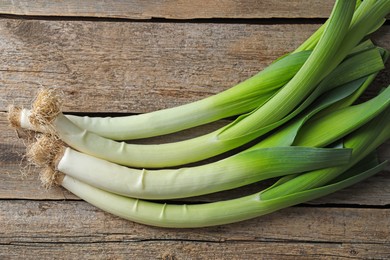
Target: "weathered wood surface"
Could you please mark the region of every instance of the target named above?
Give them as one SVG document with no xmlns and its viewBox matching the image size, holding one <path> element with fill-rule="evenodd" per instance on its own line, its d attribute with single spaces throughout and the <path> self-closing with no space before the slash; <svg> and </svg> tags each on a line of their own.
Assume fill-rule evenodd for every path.
<svg viewBox="0 0 390 260">
<path fill-rule="evenodd" d="M 0 23 L 0 34 L 8 36 L 0 40 L 2 50 L 0 70 L 1 83 L 5 88 L 0 106 L 0 110 L 5 110 L 5 101 L 12 100 L 19 104 L 27 106 L 31 103 L 31 98 L 39 87 L 59 87 L 64 91 L 67 101 L 64 105 L 66 111 L 101 112 L 133 112 L 140 113 L 180 104 L 199 99 L 223 90 L 257 72 L 279 56 L 299 45 L 319 25 L 266 25 L 226 24 L 130 23 L 70 21 L 46 21 L 2 19 Z M 16 85 L 19 90 L 16 94 L 14 90 Z M 94 102 L 84 102 L 93 98 Z"/>
<path fill-rule="evenodd" d="M 97 256 L 112 259 L 130 259 L 142 257 L 148 259 L 176 257 L 173 259 L 257 259 L 261 257 L 268 259 L 295 259 L 299 257 L 305 259 L 321 258 L 386 259 L 390 254 L 390 241 L 388 236 L 390 209 L 310 208 L 294 207 L 259 218 L 234 224 L 208 228 L 179 230 L 154 228 L 145 226 L 119 219 L 94 208 L 86 203 L 73 201 L 58 202 L 22 201 L 0 201 L 0 219 L 4 220 L 0 228 L 2 235 L 0 239 L 0 257 L 17 256 L 23 255 L 29 259 L 37 255 L 44 259 L 52 258 L 53 254 L 67 258 L 78 258 L 82 255 L 93 258 Z M 371 219 L 368 225 L 366 219 Z"/>
<path fill-rule="evenodd" d="M 239 0 L 221 0 L 217 1 L 199 0 L 198 1 L 186 0 L 174 1 L 176 0 L 160 1 L 124 0 L 109 1 L 99 0 L 87 0 L 81 1 L 73 0 L 61 1 L 39 0 L 34 1 L 24 0 L 2 0 L 0 3 L 0 14 L 39 16 L 58 16 L 110 18 L 143 19 L 159 18 L 178 19 L 211 18 L 327 18 L 331 11 L 333 4 L 333 0 L 312 0 L 309 4 L 303 0 L 276 1 L 272 0 L 251 0 L 247 1 Z"/>
<path fill-rule="evenodd" d="M 211 18 L 324 18 L 329 14 L 333 1 L 269 1 L 162 1 L 151 4 L 146 1 L 40 1 L 6 0 L 0 2 L 0 14 L 6 14 L 0 21 L 0 259 L 70 258 L 147 259 L 153 258 L 174 259 L 310 259 L 317 258 L 388 259 L 390 255 L 390 166 L 383 172 L 359 184 L 321 199 L 255 219 L 234 224 L 210 228 L 179 230 L 148 227 L 120 219 L 96 209 L 60 187 L 47 191 L 39 185 L 36 169 L 25 169 L 32 174 L 22 178 L 24 146 L 23 140 L 18 140 L 16 132 L 8 127 L 5 111 L 10 103 L 28 107 L 36 91 L 41 87 L 57 87 L 63 91 L 66 101 L 63 108 L 68 112 L 93 113 L 142 113 L 190 102 L 224 90 L 262 69 L 279 56 L 294 49 L 320 25 L 315 23 L 300 24 L 290 20 L 241 20 L 236 24 L 233 19 L 226 23 L 211 19 L 196 23 L 178 23 L 174 21 L 148 21 L 151 17 L 179 19 Z M 224 192 L 182 201 L 205 202 L 230 198 L 255 192 L 266 184 L 254 184 L 234 192 Z M 178 137 L 166 136 L 147 141 L 156 142 L 187 138 L 223 125 L 226 121 L 181 133 Z M 386 25 L 372 37 L 378 45 L 390 49 L 390 26 Z M 388 62 L 387 69 L 380 74 L 368 96 L 381 86 L 389 84 L 390 66 Z M 380 160 L 390 160 L 390 141 L 380 148 Z M 143 19 L 146 21 L 105 19 L 118 18 Z M 27 15 L 10 18 L 6 15 Z M 59 16 L 69 16 L 63 21 Z M 88 16 L 95 19 L 81 19 Z"/>
<path fill-rule="evenodd" d="M 37 90 L 42 87 L 56 87 L 63 89 L 65 100 L 64 111 L 141 113 L 182 104 L 199 99 L 224 90 L 258 72 L 278 57 L 300 45 L 320 25 L 314 24 L 244 24 L 146 23 L 26 20 L 0 19 L 0 69 L 0 85 L 2 92 L 0 99 L 0 111 L 5 111 L 10 102 L 28 107 Z M 373 38 L 378 45 L 390 49 L 390 26 L 384 26 Z M 382 72 L 377 82 L 386 83 L 386 78 L 390 71 L 389 66 L 386 71 Z"/>
</svg>

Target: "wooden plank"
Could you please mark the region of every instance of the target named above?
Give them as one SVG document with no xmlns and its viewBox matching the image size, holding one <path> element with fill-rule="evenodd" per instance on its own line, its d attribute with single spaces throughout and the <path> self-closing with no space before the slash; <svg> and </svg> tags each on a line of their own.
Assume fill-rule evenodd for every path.
<svg viewBox="0 0 390 260">
<path fill-rule="evenodd" d="M 116 259 L 120 260 L 131 259 L 161 259 L 165 260 L 186 259 L 230 259 L 234 260 L 249 259 L 264 259 L 277 260 L 281 259 L 290 260 L 300 259 L 304 260 L 321 259 L 388 259 L 390 252 L 390 248 L 388 244 L 381 245 L 366 243 L 368 244 L 334 243 L 319 243 L 301 242 L 295 243 L 273 242 L 258 242 L 254 243 L 248 242 L 218 243 L 191 241 L 158 241 L 143 241 L 139 242 L 125 241 L 118 241 L 107 243 L 58 243 L 54 242 L 44 243 L 31 243 L 15 242 L 10 245 L 0 245 L 0 257 L 7 259 L 43 259 L 80 259 L 80 255 L 84 259 Z"/>
<path fill-rule="evenodd" d="M 0 14 L 25 15 L 33 16 L 86 17 L 111 18 L 142 19 L 160 18 L 177 19 L 214 18 L 325 18 L 329 16 L 334 0 L 317 1 L 319 0 L 312 1 L 308 4 L 302 0 L 280 1 L 267 0 L 257 1 L 258 0 L 240 1 L 227 0 L 213 1 L 202 0 L 196 1 L 185 0 L 177 1 L 171 0 L 167 1 L 117 0 L 118 1 L 86 0 L 81 2 L 74 0 L 60 1 L 40 0 L 36 1 L 20 0 L 3 0 L 0 4 Z"/>
<path fill-rule="evenodd" d="M 0 72 L 0 86 L 2 90 L 0 101 L 0 111 L 4 111 L 10 102 L 28 107 L 38 88 L 45 87 L 55 87 L 62 90 L 66 101 L 63 108 L 67 111 L 141 113 L 174 106 L 200 99 L 224 90 L 256 73 L 281 55 L 294 49 L 319 26 L 315 24 L 226 24 L 204 23 L 146 23 L 67 21 L 21 20 L 11 19 L 0 19 L 0 26 Z M 383 47 L 390 48 L 390 26 L 385 26 L 374 37 L 375 41 Z M 382 74 L 380 83 L 388 84 L 389 67 Z"/>
<path fill-rule="evenodd" d="M 3 221 L 1 227 L 2 233 L 1 244 L 9 243 L 12 237 L 25 237 L 24 242 L 34 241 L 38 243 L 43 243 L 51 241 L 62 233 L 65 241 L 69 235 L 69 242 L 110 242 L 118 239 L 138 241 L 161 238 L 181 240 L 192 240 L 216 242 L 221 241 L 303 241 L 344 243 L 348 242 L 355 243 L 373 243 L 380 244 L 389 242 L 390 223 L 388 219 L 390 215 L 390 209 L 294 207 L 242 222 L 221 226 L 198 229 L 171 229 L 150 227 L 125 220 L 104 212 L 82 201 L 49 201 L 1 200 L 0 205 L 0 216 Z M 101 236 L 110 232 L 113 236 L 109 237 Z M 46 237 L 41 234 L 48 233 Z M 177 232 L 171 234 L 172 230 Z"/>
<path fill-rule="evenodd" d="M 25 150 L 25 145 L 23 140 L 18 139 L 15 131 L 7 126 L 6 117 L 6 113 L 0 112 L 0 195 L 0 199 L 34 199 L 61 200 L 67 198 L 77 199 L 78 198 L 63 189 L 56 187 L 48 191 L 42 188 L 37 178 L 38 170 L 33 168 L 29 168 L 25 169 L 22 161 Z M 388 166 L 386 171 L 371 178 L 363 182 L 324 198 L 311 202 L 317 204 L 325 204 L 329 203 L 336 204 L 390 205 L 390 166 Z M 271 182 L 258 183 L 233 191 L 222 192 L 210 195 L 184 200 L 185 201 L 194 201 L 205 202 L 232 198 L 254 193 L 271 184 Z M 219 123 L 179 133 L 179 138 L 187 138 L 204 131 L 208 131 L 210 127 L 216 127 Z M 380 152 L 380 160 L 390 160 L 390 141 L 381 147 Z M 170 136 L 156 138 L 153 142 L 158 142 L 171 141 Z M 31 173 L 27 176 L 21 177 L 21 169 Z"/>
<path fill-rule="evenodd" d="M 311 208 L 294 207 L 261 217 L 239 223 L 209 228 L 177 230 L 150 227 L 123 220 L 101 211 L 83 202 L 72 201 L 54 202 L 24 201 L 0 201 L 0 217 L 2 221 L 0 243 L 0 257 L 25 255 L 30 257 L 39 256 L 44 259 L 55 256 L 75 257 L 88 254 L 92 256 L 99 255 L 112 258 L 143 258 L 148 259 L 170 255 L 179 258 L 209 258 L 250 259 L 261 256 L 273 259 L 280 259 L 281 255 L 291 258 L 302 257 L 309 259 L 315 257 L 344 257 L 364 259 L 373 257 L 380 259 L 390 255 L 389 233 L 390 229 L 390 209 Z"/>
</svg>

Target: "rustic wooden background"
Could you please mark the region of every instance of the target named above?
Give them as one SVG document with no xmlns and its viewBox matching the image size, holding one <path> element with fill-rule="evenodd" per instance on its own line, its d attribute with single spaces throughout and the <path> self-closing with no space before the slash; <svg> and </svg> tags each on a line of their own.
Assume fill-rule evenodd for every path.
<svg viewBox="0 0 390 260">
<path fill-rule="evenodd" d="M 7 123 L 6 116 L 7 106 L 14 103 L 28 108 L 34 95 L 40 87 L 55 87 L 62 90 L 66 96 L 65 111 L 90 115 L 118 115 L 140 113 L 175 106 L 199 99 L 221 91 L 257 72 L 279 56 L 294 49 L 322 23 L 329 14 L 334 0 L 308 1 L 301 0 L 283 1 L 270 0 L 166 1 L 119 0 L 115 1 L 91 0 L 84 1 L 16 0 L 0 0 L 0 259 L 68 258 L 83 259 L 95 258 L 122 259 L 250 259 L 258 258 L 275 259 L 351 258 L 356 259 L 390 259 L 390 168 L 374 177 L 352 187 L 321 199 L 241 223 L 209 228 L 180 230 L 149 227 L 123 220 L 98 210 L 61 188 L 46 190 L 40 186 L 34 169 L 26 169 L 23 161 L 24 145 Z M 191 199 L 191 202 L 203 202 L 231 197 L 260 190 L 263 184 L 255 184 L 233 193 L 221 193 Z M 177 137 L 168 136 L 151 140 L 156 142 L 190 137 L 221 125 L 224 121 L 183 132 Z M 378 45 L 390 49 L 390 26 L 388 23 L 372 37 Z M 381 74 L 368 95 L 380 86 L 390 83 L 390 63 Z M 381 160 L 390 159 L 390 141 L 379 149 Z M 21 171 L 31 173 L 22 178 Z"/>
</svg>

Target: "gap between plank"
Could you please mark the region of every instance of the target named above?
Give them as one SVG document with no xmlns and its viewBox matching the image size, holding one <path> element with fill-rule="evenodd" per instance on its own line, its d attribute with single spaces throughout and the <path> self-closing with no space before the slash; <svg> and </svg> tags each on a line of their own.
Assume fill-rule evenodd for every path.
<svg viewBox="0 0 390 260">
<path fill-rule="evenodd" d="M 97 17 L 79 16 L 44 16 L 26 15 L 22 15 L 4 14 L 0 13 L 0 18 L 10 19 L 31 20 L 65 21 L 79 21 L 102 22 L 121 22 L 144 23 L 154 22 L 155 23 L 201 23 L 224 24 L 322 24 L 327 20 L 324 18 L 217 18 L 219 17 L 211 18 L 191 18 L 187 19 L 169 18 L 164 18 L 154 17 L 146 19 L 124 18 Z"/>
</svg>

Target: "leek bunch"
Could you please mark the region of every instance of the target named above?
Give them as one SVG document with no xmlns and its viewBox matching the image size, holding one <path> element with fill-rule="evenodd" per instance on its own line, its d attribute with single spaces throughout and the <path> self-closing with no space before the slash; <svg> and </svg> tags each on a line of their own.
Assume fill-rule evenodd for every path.
<svg viewBox="0 0 390 260">
<path fill-rule="evenodd" d="M 385 88 L 374 98 L 362 103 L 355 102 L 383 68 L 389 54 L 386 50 L 376 46 L 365 38 L 382 25 L 385 17 L 390 11 L 390 2 L 386 0 L 345 1 L 337 0 L 328 21 L 296 50 L 278 59 L 267 68 L 242 83 L 216 95 L 182 106 L 135 116 L 112 118 L 89 118 L 62 114 L 60 97 L 52 90 L 44 90 L 38 94 L 31 110 L 12 107 L 8 117 L 13 126 L 44 133 L 28 148 L 27 154 L 31 162 L 42 168 L 41 180 L 48 187 L 54 183 L 62 186 L 93 205 L 124 218 L 149 225 L 184 228 L 225 224 L 252 218 L 323 196 L 358 182 L 383 170 L 387 162 L 379 163 L 374 151 L 390 137 L 390 87 Z M 203 204 L 182 205 L 149 201 L 184 198 L 232 189 L 271 178 L 280 178 L 271 186 L 255 194 L 236 199 Z M 228 117 L 239 114 L 237 119 L 222 128 L 198 137 L 178 142 L 153 145 L 141 145 L 117 141 L 150 137 L 175 132 Z M 255 144 L 220 160 L 196 166 L 186 166 L 246 145 L 251 142 Z"/>
</svg>

